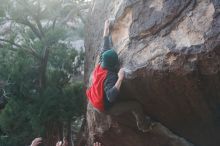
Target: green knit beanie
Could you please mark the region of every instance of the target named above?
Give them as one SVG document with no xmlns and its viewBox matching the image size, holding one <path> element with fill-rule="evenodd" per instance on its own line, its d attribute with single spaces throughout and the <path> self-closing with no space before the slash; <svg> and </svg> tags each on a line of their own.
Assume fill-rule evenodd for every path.
<svg viewBox="0 0 220 146">
<path fill-rule="evenodd" d="M 111 49 L 107 51 L 105 51 L 102 55 L 102 63 L 101 65 L 102 67 L 107 69 L 110 70 L 114 71 L 116 68 L 119 62 L 118 60 L 118 56 L 116 52 L 112 49 Z"/>
</svg>

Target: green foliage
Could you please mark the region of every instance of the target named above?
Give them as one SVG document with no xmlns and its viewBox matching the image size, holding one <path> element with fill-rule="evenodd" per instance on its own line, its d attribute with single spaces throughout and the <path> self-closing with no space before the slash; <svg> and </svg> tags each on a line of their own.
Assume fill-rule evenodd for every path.
<svg viewBox="0 0 220 146">
<path fill-rule="evenodd" d="M 10 139 L 10 143 L 18 145 L 16 146 L 27 144 L 34 137 L 41 135 L 44 135 L 45 129 L 45 124 L 51 121 L 60 121 L 60 122 L 68 120 L 75 116 L 81 116 L 84 110 L 84 105 L 83 84 L 79 82 L 71 82 L 70 77 L 73 71 L 72 63 L 78 54 L 75 50 L 71 49 L 69 50 L 61 44 L 58 48 L 54 48 L 48 63 L 47 76 L 47 87 L 41 96 L 37 90 L 37 84 L 38 70 L 36 60 L 32 56 L 26 55 L 26 53 L 22 51 L 14 52 L 6 51 L 5 47 L 2 51 L 0 60 L 1 62 L 0 67 L 1 71 L 0 75 L 1 79 L 8 79 L 9 84 L 6 88 L 9 95 L 9 102 L 4 110 L 0 113 L 0 126 Z"/>
<path fill-rule="evenodd" d="M 18 145 L 24 145 L 28 139 L 30 141 L 34 134 L 29 121 L 27 113 L 27 108 L 25 102 L 23 102 L 20 100 L 10 100 L 7 106 L 3 112 L 1 113 L 0 120 L 1 127 L 6 134 L 7 132 L 7 136 L 11 138 L 10 139 L 9 144 Z"/>
<path fill-rule="evenodd" d="M 78 69 L 83 65 L 84 56 L 84 52 L 78 52 L 69 46 L 65 42 L 69 41 L 73 37 L 78 38 L 83 36 L 82 27 L 76 28 L 72 28 L 66 25 L 66 21 L 73 18 L 69 18 L 63 17 L 68 14 L 73 15 L 75 19 L 80 19 L 80 7 L 79 1 L 71 1 L 66 2 L 58 0 L 16 0 L 10 1 L 4 0 L 0 0 L 0 22 L 11 22 L 10 31 L 0 36 L 5 40 L 0 40 L 0 81 L 6 82 L 4 88 L 9 99 L 7 104 L 4 110 L 0 112 L 0 127 L 1 131 L 0 136 L 6 134 L 5 142 L 9 139 L 6 146 L 12 145 L 21 146 L 29 144 L 34 137 L 40 136 L 44 136 L 48 129 L 47 125 L 52 122 L 61 124 L 71 120 L 74 117 L 80 117 L 83 113 L 85 108 L 82 79 L 81 75 Z M 79 11 L 70 12 L 74 6 Z M 73 65 L 77 57 L 79 62 Z"/>
</svg>

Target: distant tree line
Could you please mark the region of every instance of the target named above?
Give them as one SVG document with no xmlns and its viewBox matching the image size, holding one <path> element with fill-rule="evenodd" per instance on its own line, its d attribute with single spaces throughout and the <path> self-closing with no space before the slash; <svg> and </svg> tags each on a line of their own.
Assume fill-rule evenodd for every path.
<svg viewBox="0 0 220 146">
<path fill-rule="evenodd" d="M 82 68 L 84 60 L 84 52 L 76 50 L 67 44 L 77 38 L 83 38 L 84 33 L 83 28 L 88 10 L 89 2 L 85 0 L 0 0 L 0 81 L 2 84 L 1 89 L 4 89 L 6 98 L 8 103 L 0 113 L 0 143 L 4 139 L 9 139 L 6 146 L 23 146 L 29 144 L 34 137 L 42 136 L 45 140 L 44 142 L 46 146 L 55 146 L 55 142 L 65 136 L 70 140 L 71 132 L 69 129 L 72 121 L 83 115 L 85 106 L 84 103 L 85 98 L 83 93 L 82 72 L 79 68 Z"/>
</svg>

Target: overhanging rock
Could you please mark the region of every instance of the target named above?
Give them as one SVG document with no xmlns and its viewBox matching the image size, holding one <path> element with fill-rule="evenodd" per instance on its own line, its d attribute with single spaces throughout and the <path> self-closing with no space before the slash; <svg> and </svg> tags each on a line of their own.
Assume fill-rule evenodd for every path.
<svg viewBox="0 0 220 146">
<path fill-rule="evenodd" d="M 151 116 L 155 120 L 163 124 L 175 134 L 186 139 L 195 145 L 202 146 L 220 146 L 220 141 L 219 137 L 220 133 L 220 0 L 114 0 L 109 1 L 103 0 L 95 0 L 92 8 L 86 28 L 86 48 L 85 81 L 88 85 L 90 75 L 102 43 L 102 34 L 105 19 L 114 17 L 116 20 L 111 34 L 114 47 L 118 52 L 122 66 L 127 68 L 132 71 L 131 77 L 124 82 L 120 98 L 121 100 L 128 99 L 136 99 L 142 104 L 147 115 Z M 164 145 L 173 146 L 179 146 L 179 143 L 172 143 L 174 140 L 169 138 L 170 132 L 166 136 L 163 132 L 155 134 L 155 130 L 147 134 L 143 134 L 139 133 L 133 120 L 130 114 L 124 115 L 118 119 L 104 115 L 96 114 L 94 110 L 88 108 L 87 114 L 89 139 L 92 140 L 94 135 L 98 135 L 106 146 L 116 145 L 135 146 L 133 145 L 144 146 L 149 145 L 160 146 Z M 133 142 L 131 138 L 135 139 Z M 115 121 L 117 126 L 115 127 Z"/>
</svg>

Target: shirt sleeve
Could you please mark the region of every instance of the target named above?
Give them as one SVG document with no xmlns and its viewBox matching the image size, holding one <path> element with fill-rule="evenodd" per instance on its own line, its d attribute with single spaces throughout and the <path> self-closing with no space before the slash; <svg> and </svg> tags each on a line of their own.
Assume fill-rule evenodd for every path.
<svg viewBox="0 0 220 146">
<path fill-rule="evenodd" d="M 99 57 L 100 55 L 99 59 L 99 63 L 103 62 L 102 61 L 102 54 L 106 51 L 111 49 L 111 45 L 110 38 L 109 36 L 105 36 L 103 40 L 104 44 L 103 43 L 103 47 L 101 51 Z"/>
<path fill-rule="evenodd" d="M 108 100 L 108 101 L 112 103 L 113 102 L 116 100 L 119 93 L 118 89 L 114 86 L 117 81 L 118 78 L 116 73 L 109 73 L 106 78 L 105 82 L 104 83 L 104 89 L 106 96 L 106 97 Z"/>
</svg>

